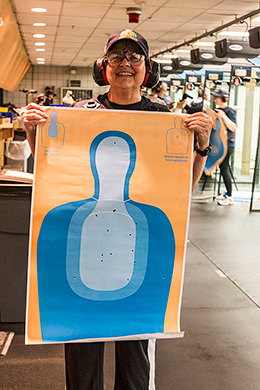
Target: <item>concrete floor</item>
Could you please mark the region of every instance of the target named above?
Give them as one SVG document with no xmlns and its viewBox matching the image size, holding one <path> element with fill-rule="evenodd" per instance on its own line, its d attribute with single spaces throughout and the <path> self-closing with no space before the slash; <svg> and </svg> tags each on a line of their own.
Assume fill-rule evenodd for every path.
<svg viewBox="0 0 260 390">
<path fill-rule="evenodd" d="M 185 331 L 184 339 L 162 340 L 158 341 L 157 367 L 156 374 L 157 390 L 260 390 L 260 384 L 260 279 L 259 237 L 260 225 L 260 213 L 249 213 L 249 204 L 237 203 L 231 207 L 221 207 L 210 199 L 202 202 L 192 202 L 184 288 L 181 322 L 181 329 Z M 0 390 L 64 390 L 64 372 L 63 347 L 59 345 L 43 346 L 24 346 L 23 324 L 0 324 L 0 330 L 14 330 L 16 334 L 7 355 L 0 358 Z M 105 390 L 113 390 L 113 343 L 108 343 L 106 348 L 105 371 Z"/>
</svg>

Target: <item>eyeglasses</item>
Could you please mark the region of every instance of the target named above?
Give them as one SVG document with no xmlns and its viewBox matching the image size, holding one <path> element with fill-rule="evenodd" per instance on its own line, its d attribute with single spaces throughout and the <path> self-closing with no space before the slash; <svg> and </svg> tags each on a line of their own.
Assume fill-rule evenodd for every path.
<svg viewBox="0 0 260 390">
<path fill-rule="evenodd" d="M 141 64 L 144 60 L 144 54 L 133 52 L 135 51 L 111 51 L 106 54 L 107 58 L 108 61 L 111 66 L 116 66 L 121 62 L 122 62 L 124 58 L 132 65 L 137 65 Z"/>
</svg>

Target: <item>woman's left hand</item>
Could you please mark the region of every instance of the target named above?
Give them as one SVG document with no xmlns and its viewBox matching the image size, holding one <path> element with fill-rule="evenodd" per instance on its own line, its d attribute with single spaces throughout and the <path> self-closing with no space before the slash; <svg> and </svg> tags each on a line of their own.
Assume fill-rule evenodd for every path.
<svg viewBox="0 0 260 390">
<path fill-rule="evenodd" d="M 184 126 L 185 126 L 189 129 L 194 131 L 196 135 L 198 144 L 198 149 L 203 150 L 209 146 L 209 140 L 213 123 L 212 118 L 208 115 L 203 112 L 198 112 L 191 115 L 186 119 L 184 121 Z"/>
</svg>

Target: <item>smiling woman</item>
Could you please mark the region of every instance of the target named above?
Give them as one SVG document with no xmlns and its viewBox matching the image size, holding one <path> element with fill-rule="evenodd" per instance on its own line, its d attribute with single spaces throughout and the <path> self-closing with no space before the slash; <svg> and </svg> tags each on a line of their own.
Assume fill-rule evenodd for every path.
<svg viewBox="0 0 260 390">
<path fill-rule="evenodd" d="M 167 106 L 153 102 L 140 94 L 141 86 L 152 87 L 158 83 L 159 79 L 158 64 L 153 65 L 153 61 L 149 57 L 149 48 L 148 43 L 142 35 L 132 30 L 127 29 L 116 33 L 110 36 L 106 45 L 105 54 L 95 62 L 93 73 L 94 79 L 98 85 L 109 85 L 109 92 L 91 99 L 78 102 L 75 107 L 80 107 L 86 109 L 103 109 L 168 112 Z M 148 390 L 148 388 L 155 388 L 154 378 L 155 340 L 149 340 L 116 341 L 116 370 L 115 389 L 134 390 Z M 90 390 L 103 388 L 103 368 L 104 346 L 103 342 L 95 343 L 65 343 L 66 375 L 66 390 Z M 205 114 L 201 112 L 192 115 L 184 121 L 184 126 L 196 132 L 198 143 L 198 149 L 202 153 L 209 144 L 209 137 L 212 124 L 211 118 Z M 36 135 L 36 126 L 47 121 L 48 116 L 41 107 L 31 103 L 23 110 L 22 114 L 26 128 L 28 139 L 33 153 Z M 203 154 L 195 153 L 193 170 L 194 174 L 193 185 L 195 186 L 201 175 L 206 160 Z M 133 156 L 133 149 L 129 155 Z M 96 321 L 95 326 L 100 326 Z M 101 238 L 97 233 L 97 239 Z M 125 149 L 129 151 L 129 146 Z"/>
<path fill-rule="evenodd" d="M 141 100 L 140 91 L 140 87 L 144 81 L 146 70 L 144 58 L 144 53 L 140 53 L 140 47 L 134 42 L 127 40 L 124 40 L 115 42 L 111 49 L 107 54 L 107 67 L 106 69 L 107 79 L 110 85 L 110 89 L 108 94 L 109 100 L 119 104 L 130 104 L 135 103 Z M 118 53 L 124 53 L 122 55 Z"/>
</svg>

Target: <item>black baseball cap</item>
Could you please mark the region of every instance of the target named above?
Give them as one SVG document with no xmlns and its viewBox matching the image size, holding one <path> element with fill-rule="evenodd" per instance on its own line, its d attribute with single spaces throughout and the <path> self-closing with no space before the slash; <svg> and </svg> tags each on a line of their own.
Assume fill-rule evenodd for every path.
<svg viewBox="0 0 260 390">
<path fill-rule="evenodd" d="M 135 31 L 130 29 L 125 29 L 110 36 L 105 47 L 105 53 L 107 53 L 111 48 L 111 46 L 119 40 L 124 39 L 126 39 L 134 41 L 140 48 L 146 57 L 149 57 L 149 48 L 148 43 L 146 40 L 142 35 Z"/>
<path fill-rule="evenodd" d="M 229 95 L 229 93 L 224 89 L 220 89 L 222 88 L 218 89 L 218 91 L 212 92 L 212 95 L 215 97 L 228 97 Z"/>
</svg>

